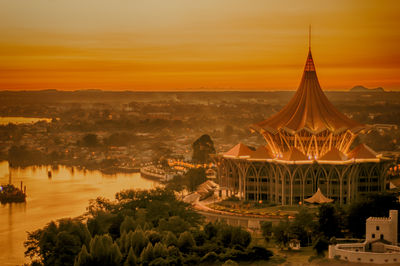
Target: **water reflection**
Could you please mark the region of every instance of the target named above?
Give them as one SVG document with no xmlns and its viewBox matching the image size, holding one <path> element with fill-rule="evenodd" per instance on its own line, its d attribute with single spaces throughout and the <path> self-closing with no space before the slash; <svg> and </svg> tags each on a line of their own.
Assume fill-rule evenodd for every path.
<svg viewBox="0 0 400 266">
<path fill-rule="evenodd" d="M 42 227 L 49 221 L 65 217 L 72 217 L 77 216 L 83 213 L 88 205 L 88 201 L 99 196 L 109 198 L 114 198 L 115 193 L 123 189 L 147 189 L 155 187 L 158 184 L 153 181 L 141 178 L 139 174 L 117 174 L 112 176 L 104 175 L 98 171 L 84 171 L 72 167 L 58 166 L 57 170 L 50 167 L 33 167 L 12 169 L 12 183 L 19 186 L 21 180 L 27 188 L 27 202 L 23 204 L 12 204 L 0 205 L 0 265 L 10 265 L 23 264 L 24 260 L 23 254 L 24 250 L 23 243 L 26 239 L 26 231 L 31 231 Z M 0 162 L 0 184 L 8 183 L 8 162 Z M 52 170 L 52 178 L 48 178 L 47 170 Z"/>
<path fill-rule="evenodd" d="M 10 123 L 16 124 L 20 124 L 35 123 L 39 121 L 42 121 L 51 122 L 51 119 L 49 118 L 40 118 L 22 117 L 0 117 L 0 125 L 6 125 Z"/>
</svg>

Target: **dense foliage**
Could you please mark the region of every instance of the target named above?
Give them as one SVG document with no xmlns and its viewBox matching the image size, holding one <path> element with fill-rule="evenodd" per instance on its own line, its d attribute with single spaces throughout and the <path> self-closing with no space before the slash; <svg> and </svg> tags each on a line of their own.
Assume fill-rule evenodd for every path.
<svg viewBox="0 0 400 266">
<path fill-rule="evenodd" d="M 319 206 L 316 215 L 312 214 L 308 208 L 302 208 L 295 216 L 293 220 L 286 219 L 282 220 L 274 226 L 269 222 L 264 222 L 261 226 L 263 237 L 267 243 L 273 238 L 275 243 L 282 248 L 288 248 L 291 239 L 296 239 L 300 240 L 302 246 L 308 246 L 312 245 L 318 255 L 322 255 L 328 246 L 329 242 L 334 242 L 336 238 L 348 237 L 365 238 L 365 226 L 367 217 L 387 217 L 390 210 L 400 210 L 400 204 L 395 195 L 387 193 L 371 193 L 351 204 L 345 209 L 337 205 L 331 204 L 323 204 Z"/>
<path fill-rule="evenodd" d="M 115 201 L 98 198 L 90 203 L 87 213 L 82 219 L 63 219 L 56 222 L 51 222 L 41 229 L 28 233 L 28 239 L 25 243 L 26 250 L 25 254 L 33 259 L 34 263 L 40 265 L 165 265 L 200 264 L 204 265 L 221 264 L 230 260 L 241 261 L 266 260 L 273 254 L 264 248 L 257 246 L 251 246 L 251 234 L 240 227 L 231 226 L 224 223 L 208 223 L 202 227 L 202 217 L 191 209 L 190 205 L 176 199 L 172 191 L 158 188 L 150 191 L 142 191 L 128 190 L 117 193 Z"/>
<path fill-rule="evenodd" d="M 209 135 L 205 134 L 206 135 L 203 135 L 199 138 L 192 144 L 193 152 L 192 159 L 194 162 L 203 163 L 207 163 L 211 160 L 210 158 L 210 154 L 215 154 L 216 150 L 215 152 L 214 144 Z"/>
<path fill-rule="evenodd" d="M 168 182 L 167 187 L 168 188 L 176 191 L 180 191 L 184 189 L 185 188 L 189 191 L 195 191 L 199 185 L 207 181 L 206 174 L 206 172 L 204 168 L 200 167 L 201 168 L 192 168 L 182 175 L 178 175 L 174 176 L 174 178 Z"/>
<path fill-rule="evenodd" d="M 349 209 L 347 218 L 348 226 L 349 231 L 353 233 L 355 237 L 363 237 L 365 234 L 365 220 L 369 217 L 387 217 L 390 210 L 398 210 L 400 213 L 400 204 L 397 197 L 393 194 L 385 193 L 372 193 L 363 198 L 357 202 L 351 205 Z M 399 234 L 400 237 L 400 231 Z"/>
</svg>

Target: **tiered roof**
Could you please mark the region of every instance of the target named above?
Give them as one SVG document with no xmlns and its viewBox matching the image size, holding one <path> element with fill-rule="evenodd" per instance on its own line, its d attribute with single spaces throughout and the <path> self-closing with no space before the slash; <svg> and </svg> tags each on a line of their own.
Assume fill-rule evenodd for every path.
<svg viewBox="0 0 400 266">
<path fill-rule="evenodd" d="M 294 96 L 282 110 L 264 121 L 254 124 L 250 128 L 262 134 L 267 142 L 267 147 L 261 146 L 255 152 L 241 142 L 222 156 L 239 159 L 258 160 L 267 160 L 293 164 L 303 164 L 317 162 L 324 164 L 344 164 L 356 162 L 375 161 L 380 159 L 374 151 L 365 144 L 360 145 L 350 152 L 348 150 L 358 133 L 368 127 L 351 119 L 336 109 L 330 102 L 320 87 L 311 51 L 309 50 L 303 74 L 299 87 Z"/>
<path fill-rule="evenodd" d="M 307 59 L 300 85 L 295 94 L 288 104 L 279 112 L 267 119 L 251 126 L 251 128 L 257 131 L 267 131 L 275 135 L 280 130 L 284 130 L 292 134 L 303 129 L 315 134 L 325 130 L 332 132 L 336 132 L 346 130 L 358 131 L 364 128 L 363 125 L 349 118 L 334 107 L 327 98 L 321 88 L 317 76 L 311 52 L 309 51 Z"/>
<path fill-rule="evenodd" d="M 309 203 L 319 203 L 317 204 L 328 203 L 333 202 L 333 199 L 328 198 L 325 196 L 323 194 L 320 189 L 319 187 L 317 191 L 312 197 L 303 200 Z"/>
</svg>

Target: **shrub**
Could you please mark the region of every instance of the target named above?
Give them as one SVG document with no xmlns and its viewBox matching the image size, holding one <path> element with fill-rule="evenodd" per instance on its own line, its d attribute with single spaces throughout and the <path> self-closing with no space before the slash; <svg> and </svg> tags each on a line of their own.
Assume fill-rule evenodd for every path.
<svg viewBox="0 0 400 266">
<path fill-rule="evenodd" d="M 207 253 L 206 255 L 201 258 L 201 262 L 204 263 L 214 263 L 218 261 L 219 261 L 219 257 L 216 253 L 212 251 L 212 252 Z"/>
<path fill-rule="evenodd" d="M 129 216 L 126 216 L 122 223 L 121 223 L 120 228 L 120 232 L 121 236 L 123 232 L 128 233 L 131 231 L 134 231 L 136 227 L 136 224 L 133 218 Z"/>
<path fill-rule="evenodd" d="M 167 247 L 172 246 L 176 246 L 178 245 L 178 241 L 176 237 L 172 232 L 168 231 L 165 237 L 164 237 L 163 241 Z"/>
<path fill-rule="evenodd" d="M 182 233 L 179 238 L 178 241 L 178 246 L 181 251 L 186 252 L 190 250 L 195 246 L 195 242 L 192 235 L 189 231 L 185 231 L 187 232 Z"/>
<path fill-rule="evenodd" d="M 239 266 L 239 264 L 238 263 L 234 261 L 229 259 L 230 260 L 225 261 L 222 265 L 223 266 Z"/>
</svg>

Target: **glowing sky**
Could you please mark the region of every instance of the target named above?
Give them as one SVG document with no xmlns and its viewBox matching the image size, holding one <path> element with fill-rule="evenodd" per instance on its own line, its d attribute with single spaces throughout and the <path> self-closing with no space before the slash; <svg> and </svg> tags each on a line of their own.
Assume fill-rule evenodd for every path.
<svg viewBox="0 0 400 266">
<path fill-rule="evenodd" d="M 312 50 L 322 88 L 329 90 L 343 90 L 359 84 L 369 87 L 383 86 L 387 90 L 400 90 L 400 1 L 278 1 L 256 0 L 142 0 L 0 0 L 0 90 L 64 89 L 147 90 L 185 90 L 244 89 L 253 90 L 296 89 L 300 81 L 308 49 L 308 25 L 312 24 Z"/>
</svg>

